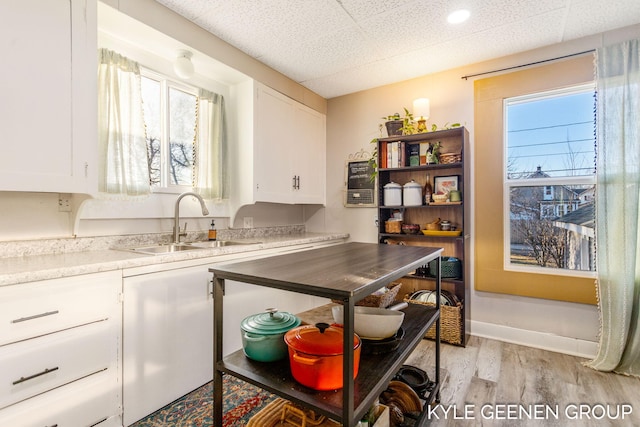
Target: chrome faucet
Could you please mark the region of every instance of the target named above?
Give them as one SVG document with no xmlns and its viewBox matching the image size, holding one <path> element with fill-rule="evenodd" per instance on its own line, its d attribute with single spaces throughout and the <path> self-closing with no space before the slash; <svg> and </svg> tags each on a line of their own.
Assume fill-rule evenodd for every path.
<svg viewBox="0 0 640 427">
<path fill-rule="evenodd" d="M 179 195 L 175 203 L 175 211 L 173 233 L 173 243 L 180 243 L 179 210 L 179 206 L 181 199 L 188 195 L 194 196 L 199 200 L 202 210 L 203 217 L 209 214 L 209 212 L 203 199 L 200 195 L 194 192 L 186 192 Z M 186 230 L 186 223 L 185 225 L 185 232 Z"/>
</svg>

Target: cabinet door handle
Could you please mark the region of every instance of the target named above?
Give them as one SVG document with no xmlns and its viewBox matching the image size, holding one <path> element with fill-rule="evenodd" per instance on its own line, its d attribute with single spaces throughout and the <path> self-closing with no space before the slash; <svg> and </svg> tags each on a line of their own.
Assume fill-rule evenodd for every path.
<svg viewBox="0 0 640 427">
<path fill-rule="evenodd" d="M 296 179 L 297 186 L 296 187 L 299 191 L 300 187 L 300 176 L 297 176 Z"/>
<path fill-rule="evenodd" d="M 51 368 L 52 369 L 47 368 L 43 371 L 26 377 L 22 377 L 19 379 L 12 382 L 12 385 L 16 385 L 41 376 L 58 370 L 60 368 L 56 366 L 57 367 Z"/>
<path fill-rule="evenodd" d="M 296 189 L 296 177 L 294 174 L 292 181 L 292 188 L 295 189 Z"/>
<path fill-rule="evenodd" d="M 47 312 L 35 315 L 25 317 L 12 320 L 11 323 L 18 323 L 36 319 L 57 314 L 59 313 L 59 310 L 55 310 L 53 311 Z"/>
</svg>

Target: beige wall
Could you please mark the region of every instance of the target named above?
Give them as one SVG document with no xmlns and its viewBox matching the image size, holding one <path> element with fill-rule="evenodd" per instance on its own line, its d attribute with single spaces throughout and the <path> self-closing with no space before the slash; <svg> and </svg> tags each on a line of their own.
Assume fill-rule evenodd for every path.
<svg viewBox="0 0 640 427">
<path fill-rule="evenodd" d="M 328 150 L 327 157 L 327 206 L 325 216 L 327 229 L 349 232 L 354 241 L 377 242 L 377 230 L 374 223 L 377 214 L 375 208 L 345 208 L 342 204 L 342 192 L 344 188 L 344 163 L 350 153 L 371 148 L 369 141 L 379 135 L 378 125 L 383 122 L 381 117 L 398 112 L 402 114 L 404 106 L 410 109 L 414 98 L 429 97 L 431 104 L 431 116 L 427 125 L 459 122 L 470 130 L 471 152 L 468 159 L 473 159 L 475 151 L 486 149 L 475 144 L 474 133 L 474 79 L 463 80 L 462 76 L 524 64 L 575 53 L 640 36 L 640 24 L 623 30 L 586 38 L 467 67 L 448 71 L 331 99 L 328 102 L 327 125 Z M 472 333 L 578 354 L 594 354 L 598 331 L 598 315 L 596 306 L 473 291 L 471 301 Z M 473 194 L 470 206 L 480 194 Z M 476 233 L 471 230 L 472 241 Z M 472 177 L 475 169 L 471 164 Z"/>
</svg>

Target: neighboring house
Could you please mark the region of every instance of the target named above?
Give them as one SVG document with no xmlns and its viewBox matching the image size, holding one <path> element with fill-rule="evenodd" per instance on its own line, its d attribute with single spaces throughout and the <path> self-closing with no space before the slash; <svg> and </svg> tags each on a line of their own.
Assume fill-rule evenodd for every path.
<svg viewBox="0 0 640 427">
<path fill-rule="evenodd" d="M 539 219 L 553 219 L 567 214 L 577 209 L 580 206 L 579 193 L 566 186 L 546 186 L 542 187 L 530 187 L 535 194 L 530 195 L 539 202 Z M 542 171 L 539 165 L 536 171 L 528 177 L 532 179 L 539 178 L 547 178 L 551 176 Z"/>
<path fill-rule="evenodd" d="M 554 226 L 566 230 L 565 237 L 566 248 L 565 255 L 566 268 L 577 270 L 582 270 L 589 271 L 593 270 L 595 247 L 594 230 L 595 220 L 594 203 L 588 202 L 572 212 L 553 221 Z"/>
<path fill-rule="evenodd" d="M 557 235 L 563 243 L 557 252 L 564 261 L 563 269 L 593 271 L 594 243 L 594 187 L 577 190 L 563 185 L 545 186 L 538 186 L 532 185 L 527 187 L 518 187 L 511 190 L 511 239 L 512 253 L 526 255 L 530 252 L 532 235 L 542 234 Z M 539 168 L 527 178 L 544 178 L 549 176 Z M 558 234 L 551 230 L 560 228 L 564 233 Z M 543 226 L 544 221 L 551 226 Z"/>
<path fill-rule="evenodd" d="M 544 186 L 537 186 L 533 184 L 527 187 L 516 187 L 511 190 L 511 244 L 522 244 L 524 239 L 522 232 L 522 221 L 551 220 L 564 216 L 578 209 L 583 202 L 589 198 L 588 190 L 576 191 L 564 185 Z M 527 179 L 549 178 L 549 175 L 542 171 L 541 166 L 538 166 L 535 172 L 529 175 Z"/>
</svg>

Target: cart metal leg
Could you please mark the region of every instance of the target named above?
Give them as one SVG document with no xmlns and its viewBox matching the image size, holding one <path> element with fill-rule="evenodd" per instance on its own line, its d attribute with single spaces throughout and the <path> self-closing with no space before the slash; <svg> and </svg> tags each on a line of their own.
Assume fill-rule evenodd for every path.
<svg viewBox="0 0 640 427">
<path fill-rule="evenodd" d="M 223 353 L 222 348 L 223 326 L 223 305 L 224 279 L 219 279 L 214 277 L 213 282 L 214 305 L 213 330 L 213 393 L 214 397 L 213 406 L 213 426 L 222 426 L 223 412 L 223 390 L 222 377 L 223 373 L 218 369 L 221 362 Z"/>
</svg>

